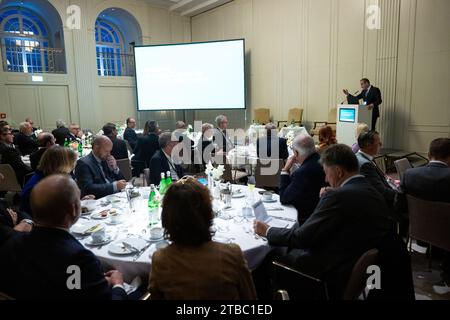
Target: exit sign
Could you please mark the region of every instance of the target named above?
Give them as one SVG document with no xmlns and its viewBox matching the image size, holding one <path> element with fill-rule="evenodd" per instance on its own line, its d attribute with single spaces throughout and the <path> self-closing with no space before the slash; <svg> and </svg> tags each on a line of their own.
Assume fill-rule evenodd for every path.
<svg viewBox="0 0 450 320">
<path fill-rule="evenodd" d="M 0 119 L 6 119 L 6 114 L 4 113 L 0 113 Z"/>
</svg>

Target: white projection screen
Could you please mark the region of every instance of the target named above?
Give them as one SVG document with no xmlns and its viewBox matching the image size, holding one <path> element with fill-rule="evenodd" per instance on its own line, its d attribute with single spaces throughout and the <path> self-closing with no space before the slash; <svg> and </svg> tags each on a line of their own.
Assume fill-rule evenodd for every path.
<svg viewBox="0 0 450 320">
<path fill-rule="evenodd" d="M 143 111 L 192 110 L 219 109 L 246 109 L 245 84 L 245 39 L 235 40 L 199 43 L 148 46 L 135 46 L 136 81 L 138 110 Z"/>
</svg>

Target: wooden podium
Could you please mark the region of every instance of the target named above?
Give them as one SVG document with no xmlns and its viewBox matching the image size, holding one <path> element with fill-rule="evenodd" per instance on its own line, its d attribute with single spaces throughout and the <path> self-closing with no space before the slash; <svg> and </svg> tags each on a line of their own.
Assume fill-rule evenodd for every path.
<svg viewBox="0 0 450 320">
<path fill-rule="evenodd" d="M 336 136 L 338 143 L 345 144 L 351 146 L 357 141 L 356 135 L 356 131 L 358 124 L 362 123 L 366 123 L 370 128 L 372 125 L 372 110 L 368 110 L 367 105 L 338 105 L 337 109 L 336 132 Z"/>
</svg>

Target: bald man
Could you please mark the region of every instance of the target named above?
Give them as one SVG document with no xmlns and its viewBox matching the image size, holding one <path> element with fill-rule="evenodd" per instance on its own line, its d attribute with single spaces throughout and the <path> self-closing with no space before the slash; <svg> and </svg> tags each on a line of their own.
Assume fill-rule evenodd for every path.
<svg viewBox="0 0 450 320">
<path fill-rule="evenodd" d="M 91 154 L 80 159 L 77 163 L 75 170 L 75 174 L 78 185 L 81 190 L 82 197 L 89 195 L 94 195 L 97 199 L 122 191 L 126 186 L 126 182 L 118 167 L 115 159 L 111 155 L 113 144 L 109 138 L 105 136 L 99 136 L 94 139 Z"/>
<path fill-rule="evenodd" d="M 30 161 L 31 167 L 35 172 L 37 168 L 39 164 L 40 160 L 47 149 L 55 145 L 56 141 L 55 137 L 51 133 L 47 132 L 43 132 L 38 135 L 38 141 L 39 149 L 30 155 Z"/>
<path fill-rule="evenodd" d="M 35 226 L 30 234 L 18 234 L 11 238 L 0 249 L 0 291 L 16 299 L 77 300 L 93 300 L 126 299 L 127 295 L 123 287 L 123 276 L 117 271 L 110 271 L 105 274 L 98 259 L 77 240 L 70 234 L 69 230 L 80 217 L 80 193 L 76 184 L 70 177 L 59 175 L 53 175 L 42 180 L 33 190 L 31 198 L 31 204 L 34 214 Z"/>
</svg>

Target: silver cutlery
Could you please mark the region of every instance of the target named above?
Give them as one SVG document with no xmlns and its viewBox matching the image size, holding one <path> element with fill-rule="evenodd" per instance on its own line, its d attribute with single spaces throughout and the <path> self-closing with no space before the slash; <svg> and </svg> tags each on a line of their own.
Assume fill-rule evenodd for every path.
<svg viewBox="0 0 450 320">
<path fill-rule="evenodd" d="M 275 216 L 271 215 L 269 216 L 275 219 L 285 221 L 292 222 L 296 222 L 296 220 L 294 219 L 283 217 Z"/>
<path fill-rule="evenodd" d="M 140 250 L 129 244 L 125 242 L 122 242 L 122 246 L 127 249 L 133 251 L 131 252 L 135 252 L 139 253 L 140 251 Z"/>
</svg>

